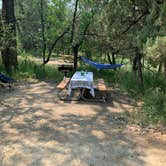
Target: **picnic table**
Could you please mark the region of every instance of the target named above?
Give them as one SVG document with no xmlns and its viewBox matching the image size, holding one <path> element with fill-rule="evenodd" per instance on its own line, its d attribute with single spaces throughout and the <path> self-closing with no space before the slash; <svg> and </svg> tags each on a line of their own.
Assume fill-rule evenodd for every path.
<svg viewBox="0 0 166 166">
<path fill-rule="evenodd" d="M 84 72 L 76 71 L 72 77 L 73 78 L 64 77 L 64 78 L 57 86 L 57 87 L 59 90 L 58 95 L 61 100 L 75 100 L 94 101 L 104 101 L 104 103 L 107 99 L 107 88 L 105 84 L 104 79 L 101 78 L 97 79 L 97 83 L 95 87 L 94 85 L 93 74 L 93 72 Z M 72 94 L 72 90 L 75 90 L 73 89 L 78 89 L 79 91 L 79 97 L 75 98 L 71 95 Z M 65 96 L 63 96 L 63 90 L 65 90 L 66 88 L 67 92 Z M 73 97 L 71 98 L 70 98 L 71 96 Z M 96 96 L 95 94 L 96 91 Z"/>
<path fill-rule="evenodd" d="M 95 96 L 94 88 L 93 84 L 94 86 L 93 77 L 93 72 L 84 72 L 76 71 L 72 77 L 69 84 L 68 90 L 68 94 L 70 97 L 72 90 L 72 89 L 76 89 L 76 88 L 81 90 L 86 88 L 87 89 L 91 90 L 90 91 L 90 93 L 94 98 Z"/>
</svg>

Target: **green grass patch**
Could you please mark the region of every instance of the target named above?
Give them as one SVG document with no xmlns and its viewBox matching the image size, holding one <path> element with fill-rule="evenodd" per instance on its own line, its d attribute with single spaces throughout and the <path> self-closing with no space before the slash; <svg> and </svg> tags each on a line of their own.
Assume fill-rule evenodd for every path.
<svg viewBox="0 0 166 166">
<path fill-rule="evenodd" d="M 12 74 L 12 78 L 13 77 L 17 80 L 37 79 L 40 80 L 59 80 L 63 78 L 63 74 L 58 71 L 56 66 L 50 65 L 45 65 L 45 67 L 40 63 L 35 62 L 31 56 L 27 55 L 22 55 L 24 56 L 19 56 L 19 63 L 18 68 L 16 72 Z M 4 65 L 0 65 L 0 67 L 1 71 L 5 73 L 3 66 Z"/>
<path fill-rule="evenodd" d="M 58 72 L 57 67 L 52 65 L 53 66 L 49 65 L 45 65 L 45 68 L 42 64 L 34 62 L 35 61 L 31 60 L 27 59 L 29 60 L 20 60 L 19 67 L 19 71 L 18 73 L 20 77 L 25 76 L 26 79 L 28 77 L 26 76 L 33 78 L 41 80 L 42 79 L 50 79 L 59 80 L 63 77 L 62 73 Z"/>
</svg>

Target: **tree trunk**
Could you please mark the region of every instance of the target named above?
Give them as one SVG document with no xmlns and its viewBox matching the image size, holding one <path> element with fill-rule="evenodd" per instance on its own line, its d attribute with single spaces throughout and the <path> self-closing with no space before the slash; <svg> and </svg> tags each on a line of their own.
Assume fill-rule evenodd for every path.
<svg viewBox="0 0 166 166">
<path fill-rule="evenodd" d="M 14 4 L 14 0 L 3 0 L 2 3 L 2 18 L 4 22 L 3 25 L 3 33 L 6 33 L 7 38 L 5 39 L 6 38 L 2 39 L 7 41 L 5 43 L 3 46 L 2 53 L 2 61 L 4 65 L 7 72 L 12 72 L 14 68 L 15 70 L 18 64 L 17 57 L 16 46 L 17 48 L 16 37 L 16 26 L 15 21 Z"/>
<path fill-rule="evenodd" d="M 48 50 L 48 54 L 46 58 L 45 56 L 45 60 L 43 64 L 44 65 L 48 63 L 50 59 L 54 48 L 60 39 L 62 39 L 65 35 L 66 34 L 69 32 L 69 27 L 65 30 L 64 31 L 61 35 L 57 37 L 51 46 Z"/>
<path fill-rule="evenodd" d="M 133 64 L 132 69 L 134 73 L 135 78 L 137 75 L 138 77 L 139 83 L 142 88 L 143 88 L 143 80 L 142 67 L 142 63 L 141 62 L 142 56 L 139 52 L 138 48 L 136 48 L 136 55 L 133 60 Z"/>
<path fill-rule="evenodd" d="M 115 54 L 116 53 L 112 52 L 112 63 L 115 64 L 116 64 Z"/>
<path fill-rule="evenodd" d="M 142 70 L 144 70 L 145 64 L 145 59 L 143 55 L 142 60 Z"/>
<path fill-rule="evenodd" d="M 72 24 L 71 35 L 70 44 L 71 44 L 74 57 L 74 69 L 76 72 L 77 68 L 78 52 L 79 49 L 83 42 L 85 38 L 86 33 L 88 29 L 92 19 L 93 19 L 94 15 L 93 11 L 92 14 L 92 16 L 88 23 L 86 25 L 83 31 L 83 34 L 81 39 L 77 42 L 74 41 L 76 31 L 75 33 L 75 29 L 76 19 L 78 4 L 79 0 L 75 0 L 75 7 L 73 17 Z"/>
<path fill-rule="evenodd" d="M 41 22 L 42 36 L 42 50 L 43 64 L 45 64 L 46 54 L 46 43 L 45 28 L 45 24 L 44 15 L 43 0 L 40 1 L 40 5 L 41 11 L 40 12 Z"/>
<path fill-rule="evenodd" d="M 75 29 L 76 18 L 78 5 L 79 0 L 76 0 L 75 2 L 75 6 L 74 10 L 72 23 L 71 36 L 70 43 L 73 44 L 74 35 Z"/>
<path fill-rule="evenodd" d="M 165 79 L 166 77 L 166 57 L 163 62 L 164 64 L 164 69 Z"/>
<path fill-rule="evenodd" d="M 112 63 L 115 64 L 116 64 L 115 55 L 114 51 L 113 53 L 112 51 Z M 116 68 L 113 69 L 116 71 Z"/>
<path fill-rule="evenodd" d="M 136 77 L 137 68 L 138 70 L 137 63 L 137 58 L 139 57 L 135 56 L 133 60 L 132 71 Z"/>
<path fill-rule="evenodd" d="M 123 64 L 124 58 L 126 57 L 123 56 L 120 63 Z"/>
<path fill-rule="evenodd" d="M 107 56 L 108 60 L 111 65 L 112 63 L 109 52 L 108 51 Z"/>
<path fill-rule="evenodd" d="M 73 48 L 74 61 L 74 71 L 78 70 L 77 69 L 77 65 L 78 57 L 78 53 L 79 45 L 77 45 L 73 46 L 72 50 Z"/>
<path fill-rule="evenodd" d="M 143 78 L 142 69 L 142 65 L 141 60 L 142 56 L 138 51 L 138 56 L 137 54 L 138 58 L 138 63 L 137 61 L 138 65 L 138 74 L 139 82 L 142 88 L 143 88 L 143 84 L 144 86 L 143 82 Z"/>
<path fill-rule="evenodd" d="M 158 69 L 158 73 L 161 73 L 162 67 L 162 60 L 159 64 Z"/>
</svg>

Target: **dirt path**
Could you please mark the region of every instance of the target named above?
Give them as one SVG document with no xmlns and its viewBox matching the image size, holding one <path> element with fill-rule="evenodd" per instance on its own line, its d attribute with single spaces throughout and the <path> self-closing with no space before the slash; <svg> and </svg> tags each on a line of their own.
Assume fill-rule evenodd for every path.
<svg viewBox="0 0 166 166">
<path fill-rule="evenodd" d="M 57 99 L 57 94 L 54 83 L 44 82 L 40 82 L 40 83 L 28 84 L 17 87 L 11 92 L 4 93 L 4 91 L 0 91 L 0 166 L 164 166 L 166 163 L 166 135 L 159 133 L 151 133 L 143 134 L 138 127 L 129 125 L 127 119 L 123 116 L 123 112 L 127 110 L 132 111 L 133 105 L 132 107 L 133 101 L 129 99 L 120 98 L 113 98 L 113 103 L 102 104 L 98 103 L 62 102 Z"/>
</svg>

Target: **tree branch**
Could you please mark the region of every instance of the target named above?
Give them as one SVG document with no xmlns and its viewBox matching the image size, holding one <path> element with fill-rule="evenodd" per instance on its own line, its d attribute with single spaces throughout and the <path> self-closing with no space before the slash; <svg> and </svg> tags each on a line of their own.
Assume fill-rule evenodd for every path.
<svg viewBox="0 0 166 166">
<path fill-rule="evenodd" d="M 136 20 L 132 21 L 126 29 L 122 32 L 119 34 L 121 35 L 127 32 L 136 24 L 146 15 L 147 15 L 147 12 L 144 13 L 137 18 Z"/>
<path fill-rule="evenodd" d="M 70 28 L 68 27 L 67 29 L 63 31 L 63 33 L 56 38 L 49 50 L 47 58 L 44 62 L 44 64 L 47 64 L 50 59 L 52 52 L 58 41 L 66 35 L 64 34 L 67 34 L 69 32 Z"/>
</svg>

